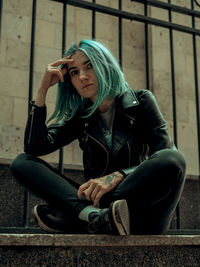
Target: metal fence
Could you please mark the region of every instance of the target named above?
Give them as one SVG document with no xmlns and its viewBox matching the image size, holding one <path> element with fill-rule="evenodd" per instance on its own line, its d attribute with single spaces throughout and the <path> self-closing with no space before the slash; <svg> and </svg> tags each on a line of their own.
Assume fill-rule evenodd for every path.
<svg viewBox="0 0 200 267">
<path fill-rule="evenodd" d="M 149 25 L 153 25 L 169 29 L 170 52 L 172 91 L 173 123 L 174 142 L 178 147 L 177 124 L 177 107 L 176 94 L 175 73 L 175 69 L 174 65 L 175 61 L 174 52 L 174 42 L 173 37 L 174 31 L 183 32 L 192 35 L 193 45 L 194 78 L 195 86 L 196 112 L 198 143 L 198 148 L 199 170 L 200 168 L 200 124 L 199 101 L 199 95 L 197 53 L 197 36 L 200 36 L 200 30 L 195 27 L 195 19 L 200 17 L 200 12 L 195 10 L 195 5 L 200 6 L 200 1 L 196 0 L 191 0 L 190 2 L 191 8 L 186 8 L 171 4 L 170 0 L 167 3 L 155 0 L 133 0 L 136 2 L 143 4 L 144 10 L 144 15 L 131 13 L 122 10 L 122 0 L 118 0 L 118 9 L 105 6 L 98 4 L 93 0 L 90 2 L 79 0 L 48 0 L 58 2 L 63 6 L 62 23 L 62 55 L 64 54 L 66 41 L 67 38 L 66 33 L 67 9 L 68 5 L 92 11 L 92 38 L 95 38 L 96 32 L 96 13 L 101 13 L 117 17 L 118 19 L 118 34 L 119 62 L 122 66 L 122 44 L 123 46 L 122 37 L 122 20 L 125 19 L 140 22 L 144 24 L 145 34 L 145 51 L 146 73 L 146 88 L 150 88 L 149 40 L 149 33 L 148 29 Z M 29 100 L 32 100 L 33 84 L 35 37 L 35 26 L 36 20 L 37 0 L 32 0 L 32 18 L 31 41 L 30 53 Z M 156 7 L 162 9 L 167 10 L 168 14 L 168 21 L 160 20 L 149 16 L 148 11 L 148 7 Z M 172 12 L 183 14 L 190 17 L 192 21 L 192 26 L 190 27 L 185 26 L 173 23 L 172 20 Z M 28 191 L 25 192 L 24 213 L 24 228 L 28 228 L 28 208 L 29 196 Z M 59 153 L 59 170 L 62 171 L 63 167 L 63 150 L 61 149 Z M 180 224 L 179 207 L 177 210 L 177 229 L 180 229 Z M 0 0 L 0 13 L 2 13 L 2 0 Z M 1 27 L 1 20 L 0 25 Z"/>
</svg>

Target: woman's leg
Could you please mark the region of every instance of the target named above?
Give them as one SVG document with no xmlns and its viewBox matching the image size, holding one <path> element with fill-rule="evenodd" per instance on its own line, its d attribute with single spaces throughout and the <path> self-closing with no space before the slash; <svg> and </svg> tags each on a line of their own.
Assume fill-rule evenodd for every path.
<svg viewBox="0 0 200 267">
<path fill-rule="evenodd" d="M 77 189 L 78 185 L 68 181 L 59 174 L 54 171 L 46 162 L 30 154 L 21 154 L 11 163 L 11 169 L 15 177 L 32 191 L 44 199 L 49 203 L 52 204 L 64 213 L 69 221 L 69 226 L 70 230 L 77 229 L 77 226 L 91 233 L 99 233 L 103 234 L 108 233 L 114 233 L 122 235 L 129 234 L 129 217 L 127 204 L 125 200 L 117 201 L 110 207 L 102 210 L 91 206 L 93 203 L 86 200 L 78 200 Z M 45 230 L 57 231 L 57 222 L 55 226 L 56 217 L 52 225 L 52 221 L 47 218 L 48 214 L 43 216 L 44 209 L 40 213 L 38 209 L 35 212 L 36 217 L 40 223 L 39 225 Z M 86 222 L 78 216 L 82 210 L 86 210 L 88 217 Z"/>
<path fill-rule="evenodd" d="M 14 176 L 23 184 L 34 193 L 42 198 L 52 205 L 59 208 L 61 210 L 69 212 L 71 216 L 79 217 L 78 215 L 82 209 L 91 204 L 91 202 L 85 200 L 79 200 L 77 194 L 77 189 L 79 185 L 69 179 L 65 178 L 60 174 L 56 172 L 53 168 L 44 161 L 32 155 L 23 153 L 25 154 L 21 154 L 14 159 L 11 165 L 11 170 Z"/>
<path fill-rule="evenodd" d="M 142 163 L 129 175 L 124 179 L 114 191 L 109 193 L 103 197 L 100 203 L 105 206 L 108 202 L 123 198 L 127 200 L 130 212 L 132 233 L 147 234 L 160 234 L 166 230 L 171 220 L 183 189 L 185 174 L 185 161 L 179 152 L 168 149 L 164 149 L 154 154 Z"/>
</svg>

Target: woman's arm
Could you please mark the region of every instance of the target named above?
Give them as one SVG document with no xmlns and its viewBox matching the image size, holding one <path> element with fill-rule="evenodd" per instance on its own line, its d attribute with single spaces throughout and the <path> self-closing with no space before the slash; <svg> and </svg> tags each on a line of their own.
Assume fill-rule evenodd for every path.
<svg viewBox="0 0 200 267">
<path fill-rule="evenodd" d="M 148 90 L 144 90 L 143 95 L 142 93 L 140 97 L 141 113 L 141 124 L 142 124 L 141 128 L 145 135 L 145 138 L 149 147 L 149 155 L 153 154 L 157 151 L 164 149 L 176 149 L 172 140 L 170 136 L 169 135 L 168 130 L 167 123 L 162 114 L 159 106 L 154 95 L 149 91 Z"/>
<path fill-rule="evenodd" d="M 60 148 L 61 147 L 70 143 L 77 138 L 78 131 L 77 126 L 78 124 L 74 122 L 76 120 L 72 120 L 69 122 L 61 122 L 49 125 L 47 128 L 46 123 L 46 106 L 42 107 L 33 106 L 28 119 L 25 131 L 24 142 L 24 151 L 27 153 L 39 156 L 48 154 Z"/>
<path fill-rule="evenodd" d="M 50 64 L 48 64 L 39 89 L 37 95 L 35 102 L 35 105 L 37 105 L 41 107 L 45 105 L 46 100 L 46 96 L 49 88 L 56 84 L 59 80 L 62 82 L 64 82 L 64 76 L 67 72 L 67 68 L 66 67 L 61 69 L 60 67 L 62 64 L 66 64 L 75 61 L 71 58 L 70 57 L 72 56 L 68 56 Z"/>
<path fill-rule="evenodd" d="M 46 98 L 49 88 L 56 84 L 59 80 L 64 83 L 64 76 L 67 72 L 67 68 L 60 69 L 60 64 L 66 64 L 74 60 L 69 57 L 66 57 L 50 64 L 48 64 L 39 89 L 37 95 L 35 102 L 31 103 L 32 107 L 30 113 L 27 123 L 25 133 L 24 144 L 24 148 L 25 152 L 30 153 L 36 155 L 42 155 L 50 153 L 54 151 L 65 144 L 70 142 L 75 139 L 74 133 L 70 135 L 70 129 L 72 130 L 70 123 L 69 122 L 68 127 L 62 123 L 51 125 L 47 128 L 46 123 L 46 108 L 45 101 L 46 103 Z M 67 130 L 69 133 L 68 138 L 69 139 L 65 138 L 65 143 L 63 143 L 64 138 L 63 137 Z"/>
<path fill-rule="evenodd" d="M 167 123 L 164 118 L 154 95 L 148 90 L 139 90 L 135 92 L 140 104 L 137 113 L 136 119 L 138 123 L 138 127 L 139 135 L 141 138 L 141 143 L 148 145 L 149 152 L 148 153 L 148 157 L 160 150 L 165 149 L 172 149 L 177 150 L 171 138 L 168 133 Z M 125 177 L 134 171 L 138 166 L 132 166 L 132 167 L 125 169 L 119 170 L 124 174 L 124 178 Z"/>
</svg>

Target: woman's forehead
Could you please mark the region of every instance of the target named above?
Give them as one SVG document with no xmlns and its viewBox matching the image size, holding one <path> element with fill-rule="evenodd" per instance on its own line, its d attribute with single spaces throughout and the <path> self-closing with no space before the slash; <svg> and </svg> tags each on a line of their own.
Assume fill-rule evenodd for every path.
<svg viewBox="0 0 200 267">
<path fill-rule="evenodd" d="M 89 60 L 88 56 L 83 52 L 78 50 L 78 51 L 75 52 L 71 57 L 73 60 L 74 58 L 74 61 L 69 63 L 68 66 L 68 67 L 72 67 L 78 65 L 82 65 L 84 62 Z"/>
</svg>

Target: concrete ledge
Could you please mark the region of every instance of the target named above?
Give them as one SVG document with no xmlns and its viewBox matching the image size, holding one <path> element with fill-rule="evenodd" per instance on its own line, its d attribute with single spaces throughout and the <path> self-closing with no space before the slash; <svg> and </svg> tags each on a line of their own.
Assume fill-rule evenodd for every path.
<svg viewBox="0 0 200 267">
<path fill-rule="evenodd" d="M 147 247 L 152 246 L 200 246 L 200 235 L 144 235 L 117 236 L 107 235 L 79 235 L 57 234 L 8 234 L 0 234 L 0 246 L 43 246 L 66 247 L 139 247 L 143 246 Z"/>
<path fill-rule="evenodd" d="M 0 266 L 41 267 L 41 266 L 68 267 L 105 267 L 103 266 L 136 267 L 140 266 L 143 267 L 199 267 L 200 259 L 200 235 L 182 236 L 178 235 L 146 236 L 125 236 L 91 235 L 43 234 L 0 234 Z"/>
</svg>

